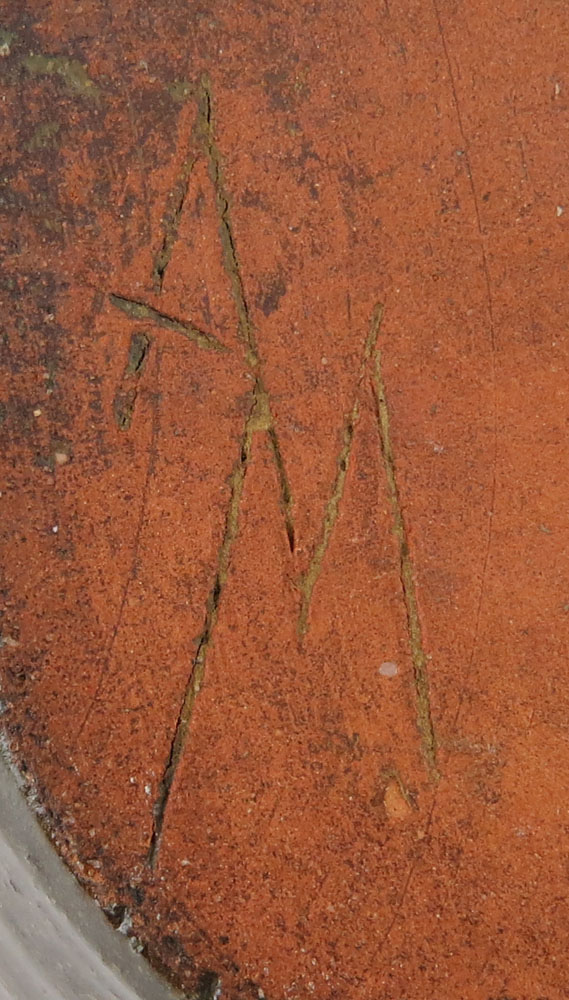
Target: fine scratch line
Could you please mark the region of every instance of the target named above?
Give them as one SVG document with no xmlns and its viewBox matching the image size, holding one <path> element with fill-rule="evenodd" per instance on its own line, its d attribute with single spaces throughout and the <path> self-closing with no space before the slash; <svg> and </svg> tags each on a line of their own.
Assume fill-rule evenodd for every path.
<svg viewBox="0 0 569 1000">
<path fill-rule="evenodd" d="M 343 430 L 343 444 L 337 460 L 337 470 L 332 492 L 325 511 L 320 540 L 317 545 L 308 569 L 301 582 L 300 589 L 302 596 L 297 628 L 300 639 L 308 632 L 308 621 L 311 601 L 314 589 L 321 572 L 323 563 L 334 528 L 340 512 L 340 505 L 344 491 L 356 426 L 359 416 L 359 392 L 366 368 L 377 340 L 383 315 L 383 306 L 379 304 L 374 309 L 359 368 L 354 401 L 351 409 L 345 420 Z"/>
<path fill-rule="evenodd" d="M 483 603 L 492 542 L 493 524 L 497 487 L 498 429 L 498 413 L 496 393 L 497 376 L 496 371 L 496 337 L 492 288 L 480 212 L 479 201 L 473 174 L 452 65 L 437 0 L 432 0 L 434 13 L 448 70 L 450 86 L 459 130 L 464 146 L 464 159 L 470 187 L 476 222 L 480 240 L 481 260 L 486 289 L 490 336 L 491 358 L 491 372 L 493 387 L 493 459 L 489 514 L 485 550 L 482 567 L 479 597 L 474 622 L 474 630 L 471 651 L 467 667 L 467 675 L 471 670 L 478 643 Z M 456 728 L 464 699 L 465 685 L 462 686 L 453 723 Z"/>
<path fill-rule="evenodd" d="M 440 785 L 437 785 L 434 790 L 432 803 L 427 817 L 427 821 L 422 832 L 422 838 L 418 846 L 416 853 L 409 866 L 398 901 L 395 905 L 392 917 L 383 936 L 380 940 L 376 949 L 374 958 L 377 958 L 384 948 L 398 920 L 411 885 L 412 878 L 419 863 L 424 856 L 425 850 L 429 843 L 429 835 L 432 824 L 437 796 Z"/>
<path fill-rule="evenodd" d="M 268 427 L 268 417 L 265 398 L 254 393 L 251 410 L 246 420 L 240 443 L 239 456 L 230 478 L 230 495 L 223 538 L 218 554 L 214 581 L 207 600 L 204 625 L 200 636 L 171 745 L 169 756 L 159 788 L 153 812 L 153 828 L 148 855 L 148 865 L 154 869 L 158 859 L 167 807 L 179 764 L 183 755 L 190 727 L 194 706 L 204 678 L 207 655 L 217 621 L 220 601 L 229 571 L 232 547 L 237 537 L 239 528 L 239 513 L 246 473 L 251 453 L 253 434 L 257 431 L 266 431 Z"/>
<path fill-rule="evenodd" d="M 423 646 L 422 633 L 417 603 L 413 566 L 399 492 L 393 448 L 390 431 L 389 414 L 381 365 L 381 351 L 376 347 L 373 381 L 381 446 L 394 526 L 394 531 L 398 544 L 401 583 L 406 609 L 409 640 L 413 669 L 417 709 L 417 721 L 423 752 L 430 774 L 436 782 L 439 777 L 437 762 L 437 748 L 430 703 L 427 661 Z"/>
<path fill-rule="evenodd" d="M 124 585 L 116 619 L 95 690 L 78 729 L 75 739 L 75 744 L 79 742 L 95 706 L 100 700 L 103 687 L 110 669 L 115 645 L 122 625 L 127 602 L 131 586 L 136 578 L 137 566 L 143 529 L 146 518 L 151 483 L 155 470 L 157 454 L 157 445 L 160 429 L 158 396 L 156 395 L 153 401 L 151 436 L 145 477 L 143 485 L 138 518 L 133 543 L 130 570 Z M 160 380 L 161 358 L 160 351 L 157 351 L 155 376 L 158 389 Z"/>
<path fill-rule="evenodd" d="M 119 309 L 133 319 L 141 321 L 150 321 L 160 327 L 179 333 L 188 339 L 196 343 L 203 349 L 225 352 L 228 350 L 217 338 L 199 329 L 194 325 L 169 316 L 142 302 L 111 293 L 109 299 L 112 305 Z"/>
<path fill-rule="evenodd" d="M 127 106 L 127 112 L 138 163 L 139 176 L 143 197 L 145 212 L 145 219 L 144 236 L 147 242 L 150 242 L 151 234 L 151 218 L 150 203 L 147 180 L 148 170 L 144 160 L 144 144 L 141 140 L 137 127 L 134 109 L 126 86 L 121 82 L 121 87 L 123 91 Z"/>
</svg>

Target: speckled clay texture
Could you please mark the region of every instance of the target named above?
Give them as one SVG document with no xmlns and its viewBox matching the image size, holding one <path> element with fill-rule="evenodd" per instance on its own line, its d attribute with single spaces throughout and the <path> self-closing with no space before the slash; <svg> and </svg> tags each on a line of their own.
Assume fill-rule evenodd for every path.
<svg viewBox="0 0 569 1000">
<path fill-rule="evenodd" d="M 568 817 L 569 413 L 568 385 L 569 14 L 563 2 L 404 0 L 334 2 L 6 0 L 1 4 L 2 139 L 1 406 L 3 444 L 2 725 L 61 853 L 85 886 L 190 996 L 236 1000 L 558 1000 L 569 995 Z"/>
</svg>

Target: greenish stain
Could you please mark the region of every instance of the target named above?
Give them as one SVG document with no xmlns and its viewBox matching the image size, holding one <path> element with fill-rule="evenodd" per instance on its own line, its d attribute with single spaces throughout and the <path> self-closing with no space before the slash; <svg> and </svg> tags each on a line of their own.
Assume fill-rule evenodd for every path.
<svg viewBox="0 0 569 1000">
<path fill-rule="evenodd" d="M 11 45 L 15 37 L 14 33 L 8 31 L 0 27 L 0 55 L 5 57 L 10 55 Z"/>
<path fill-rule="evenodd" d="M 58 365 L 56 359 L 52 358 L 49 358 L 46 363 L 45 367 L 47 376 L 45 381 L 46 393 L 50 396 L 58 387 L 57 383 Z"/>
<path fill-rule="evenodd" d="M 63 233 L 63 223 L 61 218 L 54 217 L 50 217 L 46 216 L 41 221 L 41 223 L 45 229 L 52 233 L 59 234 Z"/>
<path fill-rule="evenodd" d="M 97 100 L 100 94 L 100 90 L 90 78 L 83 64 L 78 60 L 74 60 L 59 56 L 50 56 L 42 54 L 32 54 L 22 59 L 22 64 L 29 74 L 35 76 L 59 76 L 63 81 L 70 91 L 80 96 Z"/>
<path fill-rule="evenodd" d="M 57 137 L 60 127 L 59 122 L 45 122 L 36 127 L 29 141 L 26 145 L 26 149 L 33 151 L 46 148 L 57 143 Z"/>
<path fill-rule="evenodd" d="M 177 80 L 168 85 L 167 90 L 171 98 L 177 103 L 182 104 L 192 96 L 193 90 L 192 84 L 185 80 Z"/>
<path fill-rule="evenodd" d="M 132 334 L 125 376 L 140 375 L 144 369 L 148 356 L 151 341 L 147 334 L 142 332 Z"/>
</svg>

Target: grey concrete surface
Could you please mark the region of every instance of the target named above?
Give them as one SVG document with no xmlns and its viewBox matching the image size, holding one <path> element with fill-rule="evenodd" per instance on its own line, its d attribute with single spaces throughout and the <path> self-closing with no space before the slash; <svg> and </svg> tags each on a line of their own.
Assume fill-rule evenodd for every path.
<svg viewBox="0 0 569 1000">
<path fill-rule="evenodd" d="M 5 754 L 0 753 L 0 1000 L 180 1000 L 181 995 L 174 992 L 154 974 L 142 957 L 133 951 L 126 937 L 113 930 L 93 900 L 88 897 L 56 854 L 17 785 L 16 777 Z"/>
</svg>

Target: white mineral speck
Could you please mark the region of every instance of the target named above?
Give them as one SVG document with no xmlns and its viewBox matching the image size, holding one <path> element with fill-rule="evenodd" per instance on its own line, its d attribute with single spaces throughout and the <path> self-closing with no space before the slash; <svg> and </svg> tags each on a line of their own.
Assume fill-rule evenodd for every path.
<svg viewBox="0 0 569 1000">
<path fill-rule="evenodd" d="M 379 668 L 379 672 L 381 676 L 390 678 L 396 676 L 398 672 L 398 668 L 396 663 L 392 661 L 384 661 Z"/>
</svg>

